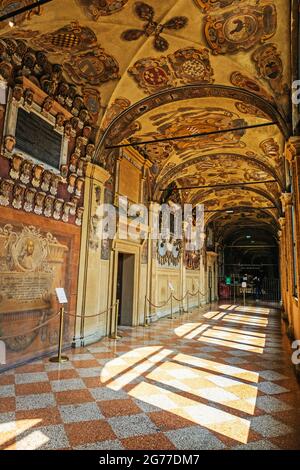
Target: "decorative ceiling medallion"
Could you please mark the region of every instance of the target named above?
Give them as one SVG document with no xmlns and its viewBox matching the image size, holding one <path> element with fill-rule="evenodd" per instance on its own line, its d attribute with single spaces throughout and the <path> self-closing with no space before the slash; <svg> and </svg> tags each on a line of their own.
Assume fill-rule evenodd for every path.
<svg viewBox="0 0 300 470">
<path fill-rule="evenodd" d="M 225 8 L 234 4 L 241 2 L 243 0 L 194 0 L 197 6 L 205 13 L 212 11 L 217 10 L 221 8 Z"/>
<path fill-rule="evenodd" d="M 236 109 L 241 113 L 254 116 L 260 118 L 269 120 L 270 119 L 268 115 L 258 108 L 252 105 L 241 102 L 236 102 L 235 105 Z"/>
<path fill-rule="evenodd" d="M 51 33 L 44 34 L 32 40 L 32 44 L 36 47 L 52 53 L 70 52 L 71 53 L 84 51 L 97 45 L 97 38 L 94 32 L 88 27 L 84 26 L 80 26 L 78 22 L 75 21 Z"/>
<path fill-rule="evenodd" d="M 263 42 L 272 37 L 276 33 L 277 19 L 275 4 L 267 4 L 262 6 L 248 6 L 227 12 L 214 16 L 209 16 L 205 17 L 205 23 L 204 32 L 207 42 L 214 54 L 218 54 L 235 53 L 241 50 L 248 50 L 259 42 Z"/>
<path fill-rule="evenodd" d="M 257 81 L 241 73 L 241 72 L 236 71 L 231 74 L 230 79 L 231 83 L 235 86 L 256 94 L 261 96 L 270 101 L 271 99 L 273 102 L 273 97 L 264 90 Z"/>
<path fill-rule="evenodd" d="M 79 84 L 83 82 L 84 83 L 92 85 L 99 85 L 108 81 L 118 79 L 119 77 L 119 66 L 114 57 L 106 53 L 99 45 L 97 48 L 91 51 L 80 54 L 72 55 L 63 63 L 64 70 L 72 81 Z"/>
<path fill-rule="evenodd" d="M 183 16 L 177 16 L 172 18 L 165 23 L 161 24 L 154 20 L 155 11 L 152 6 L 142 2 L 136 2 L 134 6 L 134 10 L 137 16 L 145 22 L 141 29 L 131 29 L 124 31 L 121 35 L 121 39 L 128 41 L 134 41 L 144 36 L 148 37 L 153 36 L 154 38 L 153 45 L 156 50 L 163 52 L 169 48 L 169 44 L 167 40 L 161 36 L 164 30 L 178 30 L 183 28 L 188 24 L 188 19 Z"/>
<path fill-rule="evenodd" d="M 259 78 L 263 78 L 268 81 L 271 88 L 277 95 L 281 95 L 286 91 L 287 87 L 283 83 L 283 66 L 281 58 L 279 53 L 275 44 L 266 44 L 261 46 L 252 54 L 252 58 L 255 63 L 257 70 L 259 74 Z"/>
<path fill-rule="evenodd" d="M 170 87 L 175 86 L 173 76 L 167 58 L 163 56 L 159 58 L 146 58 L 138 60 L 127 72 L 134 77 L 140 87 L 147 93 L 151 94 L 163 89 Z"/>
<path fill-rule="evenodd" d="M 205 82 L 213 83 L 213 70 L 210 64 L 209 57 L 209 53 L 208 49 L 202 48 L 203 49 L 189 48 L 177 50 L 174 54 L 168 56 L 176 77 L 180 80 L 180 83 Z"/>
<path fill-rule="evenodd" d="M 202 48 L 197 49 L 192 47 L 178 50 L 167 56 L 162 56 L 158 58 L 146 58 L 138 60 L 128 71 L 135 79 L 140 87 L 147 93 L 153 93 L 162 89 L 183 84 L 194 83 L 211 83 L 214 81 L 213 76 L 213 70 L 210 65 L 208 49 Z"/>
<path fill-rule="evenodd" d="M 0 6 L 1 16 L 3 16 L 32 4 L 32 0 L 0 0 Z M 40 7 L 37 7 L 17 15 L 14 19 L 15 25 L 18 26 L 22 24 L 26 20 L 30 20 L 34 15 L 38 15 L 40 12 Z M 7 27 L 7 22 L 0 22 L 0 29 Z"/>
<path fill-rule="evenodd" d="M 88 18 L 96 21 L 102 16 L 108 16 L 113 14 L 121 10 L 128 2 L 128 0 L 77 0 L 83 11 Z"/>
</svg>

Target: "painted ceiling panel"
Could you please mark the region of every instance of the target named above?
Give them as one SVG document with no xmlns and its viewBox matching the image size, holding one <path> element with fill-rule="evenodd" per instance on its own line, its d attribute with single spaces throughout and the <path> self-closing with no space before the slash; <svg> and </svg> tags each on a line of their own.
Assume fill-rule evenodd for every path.
<svg viewBox="0 0 300 470">
<path fill-rule="evenodd" d="M 0 36 L 24 39 L 33 49 L 45 51 L 50 60 L 63 65 L 65 80 L 74 83 L 85 97 L 85 101 L 99 128 L 98 140 L 102 139 L 98 152 L 102 152 L 105 145 L 139 142 L 146 140 L 170 139 L 150 145 L 138 145 L 137 150 L 153 164 L 151 176 L 155 193 L 172 182 L 181 187 L 269 180 L 276 179 L 278 183 L 262 184 L 253 187 L 253 191 L 236 188 L 219 191 L 192 190 L 182 194 L 184 200 L 199 202 L 205 201 L 206 207 L 223 208 L 229 205 L 265 205 L 278 200 L 283 184 L 283 160 L 284 136 L 290 120 L 290 0 L 148 0 L 141 2 L 125 0 L 54 0 L 38 9 L 18 16 L 12 29 L 5 23 L 0 23 Z M 3 13 L 28 4 L 30 0 L 0 0 Z M 279 125 L 243 130 L 237 128 L 270 123 L 277 120 Z M 191 136 L 187 139 L 171 140 L 180 136 Z M 231 128 L 229 133 L 212 133 Z M 211 133 L 206 136 L 191 137 L 200 133 Z"/>
</svg>

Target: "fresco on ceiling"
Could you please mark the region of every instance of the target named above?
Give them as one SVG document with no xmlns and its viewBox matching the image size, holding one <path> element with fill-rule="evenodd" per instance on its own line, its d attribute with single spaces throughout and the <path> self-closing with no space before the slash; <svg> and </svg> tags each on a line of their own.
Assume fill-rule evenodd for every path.
<svg viewBox="0 0 300 470">
<path fill-rule="evenodd" d="M 128 74 L 132 76 L 138 84 L 146 93 L 153 94 L 158 91 L 170 87 L 175 86 L 174 80 L 170 66 L 167 58 L 162 56 L 158 58 L 144 58 L 137 61 L 133 66 L 128 69 Z"/>
<path fill-rule="evenodd" d="M 233 159 L 231 159 L 227 156 L 206 156 L 199 159 L 199 162 L 194 165 L 191 163 L 188 169 L 190 174 L 177 180 L 181 187 L 200 186 L 207 184 L 211 184 L 234 183 L 242 181 L 262 181 L 270 178 L 270 174 L 252 164 L 237 156 Z M 177 169 L 177 170 L 168 175 L 168 178 L 176 178 L 176 173 L 182 175 L 184 171 L 181 164 Z"/>
<path fill-rule="evenodd" d="M 262 141 L 259 145 L 259 146 L 265 155 L 269 157 L 270 159 L 274 159 L 275 162 L 279 162 L 280 158 L 280 148 L 278 142 L 273 138 L 267 138 Z"/>
<path fill-rule="evenodd" d="M 0 6 L 1 16 L 15 11 L 32 4 L 32 0 L 0 0 Z M 40 14 L 40 7 L 36 7 L 29 11 L 21 13 L 14 17 L 14 21 L 16 26 L 20 26 L 24 21 L 28 21 L 34 16 Z M 0 22 L 0 30 L 6 27 L 7 22 Z"/>
<path fill-rule="evenodd" d="M 84 26 L 80 26 L 78 22 L 75 21 L 55 31 L 43 34 L 32 40 L 32 45 L 37 48 L 55 54 L 67 52 L 74 53 L 83 51 L 94 47 L 97 43 L 97 37 L 91 28 Z"/>
<path fill-rule="evenodd" d="M 107 129 L 107 128 L 115 118 L 125 110 L 130 107 L 131 103 L 127 98 L 122 97 L 118 97 L 114 99 L 114 100 L 108 107 L 101 125 L 101 129 L 103 130 Z"/>
<path fill-rule="evenodd" d="M 106 53 L 102 47 L 99 46 L 91 51 L 80 54 L 70 55 L 63 63 L 63 67 L 70 80 L 77 84 L 81 84 L 82 83 L 96 86 L 109 81 L 119 79 L 119 67 L 118 63 L 114 57 Z"/>
<path fill-rule="evenodd" d="M 164 52 L 169 48 L 169 43 L 165 38 L 161 36 L 165 30 L 179 30 L 183 28 L 187 25 L 188 21 L 187 17 L 183 16 L 176 16 L 162 24 L 155 20 L 155 11 L 153 7 L 143 2 L 136 2 L 134 5 L 134 10 L 137 17 L 144 22 L 144 23 L 140 29 L 128 29 L 121 34 L 121 38 L 126 41 L 134 41 L 139 39 L 144 36 L 147 37 L 154 37 L 153 42 L 153 46 L 157 51 Z"/>
<path fill-rule="evenodd" d="M 245 180 L 250 181 L 256 181 L 269 180 L 274 178 L 274 172 L 264 163 L 258 160 L 258 158 L 253 152 L 250 159 L 248 156 L 232 154 L 221 154 L 217 153 L 213 155 L 207 155 L 193 158 L 178 165 L 174 162 L 166 165 L 161 172 L 157 187 L 166 187 L 170 181 L 176 181 L 180 187 L 195 187 L 197 194 L 200 190 L 195 186 L 202 186 L 209 184 L 238 183 Z M 187 200 L 191 198 L 195 192 L 191 190 L 185 192 L 184 190 L 179 193 Z M 209 197 L 214 188 L 207 190 L 202 189 L 199 194 Z M 277 183 L 274 195 L 278 190 Z"/>
<path fill-rule="evenodd" d="M 156 143 L 149 145 L 144 146 L 136 147 L 137 149 L 142 155 L 153 163 L 160 164 L 164 162 L 168 159 L 171 154 L 173 149 L 172 145 L 168 142 L 158 142 L 160 143 Z"/>
<path fill-rule="evenodd" d="M 129 75 L 132 75 L 135 80 L 142 89 L 147 93 L 152 94 L 162 89 L 179 86 L 182 84 L 195 83 L 211 83 L 214 81 L 213 76 L 213 70 L 210 64 L 208 48 L 196 48 L 190 47 L 188 48 L 180 49 L 167 56 L 162 56 L 158 58 L 153 58 L 149 57 L 138 60 L 128 71 Z"/>
<path fill-rule="evenodd" d="M 121 10 L 128 2 L 128 0 L 76 0 L 79 5 L 86 16 L 90 19 L 96 21 L 102 16 L 106 16 L 111 15 Z"/>
<path fill-rule="evenodd" d="M 252 55 L 252 59 L 255 63 L 257 72 L 258 72 L 258 77 L 266 80 L 271 88 L 275 93 L 277 95 L 281 95 L 289 90 L 288 89 L 287 85 L 283 83 L 283 64 L 279 53 L 275 44 L 266 44 L 259 47 Z"/>
<path fill-rule="evenodd" d="M 168 56 L 169 61 L 171 64 L 175 76 L 179 79 L 179 83 L 183 84 L 195 82 L 200 82 L 213 83 L 213 70 L 210 64 L 208 49 L 202 48 L 203 49 L 190 47 L 188 48 L 177 50 L 175 53 Z"/>
<path fill-rule="evenodd" d="M 253 6 L 248 5 L 243 7 L 212 16 L 206 16 L 204 20 L 204 32 L 206 40 L 209 46 L 214 54 L 222 54 L 235 53 L 241 50 L 247 50 L 260 43 L 264 42 L 272 37 L 276 33 L 277 17 L 275 5 L 270 3 L 262 6 L 257 5 Z"/>
<path fill-rule="evenodd" d="M 246 103 L 240 102 L 236 102 L 235 105 L 236 108 L 240 113 L 249 115 L 264 119 L 269 120 L 269 116 L 263 112 L 263 111 L 256 107 Z"/>
<path fill-rule="evenodd" d="M 245 75 L 238 71 L 233 71 L 230 77 L 230 79 L 231 83 L 235 86 L 243 89 L 248 91 L 252 93 L 255 93 L 259 95 L 268 100 L 269 100 L 273 101 L 273 97 L 264 90 L 257 81 Z"/>
<path fill-rule="evenodd" d="M 201 9 L 203 13 L 209 12 L 220 9 L 221 8 L 225 8 L 229 6 L 233 5 L 242 1 L 243 0 L 194 0 L 195 4 Z"/>
<path fill-rule="evenodd" d="M 206 133 L 226 129 L 243 127 L 247 125 L 247 122 L 234 113 L 220 108 L 205 108 L 201 109 L 194 107 L 187 107 L 185 108 L 178 108 L 178 110 L 159 114 L 152 117 L 153 124 L 157 126 L 157 132 L 156 136 L 167 138 L 178 136 L 193 135 L 199 133 Z M 245 130 L 234 130 L 222 134 L 208 135 L 189 139 L 173 141 L 173 147 L 177 152 L 181 153 L 197 145 L 197 150 L 209 150 L 224 147 L 242 147 L 246 145 L 240 140 L 245 134 Z"/>
</svg>

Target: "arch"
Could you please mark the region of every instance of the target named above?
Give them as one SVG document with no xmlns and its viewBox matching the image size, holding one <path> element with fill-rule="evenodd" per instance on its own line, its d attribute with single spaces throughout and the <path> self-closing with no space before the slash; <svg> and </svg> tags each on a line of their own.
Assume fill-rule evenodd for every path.
<svg viewBox="0 0 300 470">
<path fill-rule="evenodd" d="M 110 124 L 104 132 L 96 149 L 95 156 L 95 160 L 98 160 L 102 149 L 106 144 L 110 145 L 120 143 L 123 139 L 123 132 L 135 121 L 151 110 L 172 102 L 195 98 L 204 98 L 211 97 L 238 100 L 256 107 L 269 116 L 271 121 L 274 121 L 284 136 L 288 137 L 290 133 L 290 129 L 284 117 L 276 107 L 264 98 L 258 95 L 243 89 L 226 85 L 206 84 L 194 84 L 179 87 L 166 89 L 149 96 L 135 103 L 118 115 Z"/>
</svg>

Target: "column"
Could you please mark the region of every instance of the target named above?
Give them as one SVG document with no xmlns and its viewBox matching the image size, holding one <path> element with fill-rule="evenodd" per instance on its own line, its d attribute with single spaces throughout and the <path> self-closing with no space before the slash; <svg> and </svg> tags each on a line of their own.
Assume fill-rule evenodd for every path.
<svg viewBox="0 0 300 470">
<path fill-rule="evenodd" d="M 108 308 L 108 291 L 101 282 L 101 242 L 102 238 L 101 229 L 101 221 L 98 208 L 104 203 L 104 186 L 110 175 L 106 170 L 92 163 L 88 163 L 86 168 L 84 202 L 84 211 L 81 236 L 80 261 L 77 303 L 77 314 L 83 317 L 76 320 L 75 336 L 73 344 L 76 346 L 87 344 L 98 339 L 106 334 L 106 324 L 108 315 L 87 319 L 85 316 L 95 315 Z M 103 301 L 103 296 L 107 297 Z"/>
</svg>

